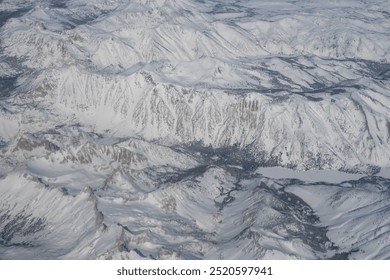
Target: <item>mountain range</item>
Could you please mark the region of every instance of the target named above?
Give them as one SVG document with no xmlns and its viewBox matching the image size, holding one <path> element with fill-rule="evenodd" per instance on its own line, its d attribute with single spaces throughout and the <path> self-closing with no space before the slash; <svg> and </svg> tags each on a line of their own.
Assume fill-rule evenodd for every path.
<svg viewBox="0 0 390 280">
<path fill-rule="evenodd" d="M 390 5 L 388 1 L 356 1 L 154 0 L 62 0 L 1 0 L 0 5 L 0 259 L 390 259 L 390 196 Z"/>
</svg>

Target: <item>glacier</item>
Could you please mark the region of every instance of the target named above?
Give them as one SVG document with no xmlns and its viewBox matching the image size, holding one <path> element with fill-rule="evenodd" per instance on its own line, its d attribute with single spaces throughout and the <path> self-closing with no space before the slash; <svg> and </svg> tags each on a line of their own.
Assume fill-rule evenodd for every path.
<svg viewBox="0 0 390 280">
<path fill-rule="evenodd" d="M 390 6 L 388 1 L 338 1 L 136 0 L 132 1 L 120 0 L 1 0 L 0 9 L 0 259 L 389 259 L 390 233 L 389 211 L 390 157 Z"/>
</svg>

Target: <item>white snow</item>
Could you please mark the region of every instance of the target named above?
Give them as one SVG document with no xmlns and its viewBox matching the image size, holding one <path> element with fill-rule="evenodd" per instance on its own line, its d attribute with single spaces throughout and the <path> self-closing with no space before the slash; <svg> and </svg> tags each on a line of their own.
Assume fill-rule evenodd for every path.
<svg viewBox="0 0 390 280">
<path fill-rule="evenodd" d="M 278 167 L 261 167 L 256 170 L 256 173 L 270 178 L 277 179 L 285 179 L 283 178 L 298 179 L 307 182 L 325 182 L 335 184 L 341 183 L 347 181 L 353 180 L 357 180 L 367 175 L 363 174 L 356 174 L 343 172 L 336 170 L 312 170 L 300 171 L 286 168 Z M 380 173 L 377 175 L 381 176 Z"/>
<path fill-rule="evenodd" d="M 380 170 L 380 172 L 375 175 L 379 176 L 390 179 L 390 168 L 386 167 L 382 167 Z"/>
<path fill-rule="evenodd" d="M 390 7 L 387 1 L 307 1 L 133 0 L 76 0 L 62 1 L 2 0 L 0 7 L 0 258 L 111 259 L 199 259 L 311 259 L 336 257 L 385 259 L 390 257 L 388 189 L 390 176 Z"/>
</svg>

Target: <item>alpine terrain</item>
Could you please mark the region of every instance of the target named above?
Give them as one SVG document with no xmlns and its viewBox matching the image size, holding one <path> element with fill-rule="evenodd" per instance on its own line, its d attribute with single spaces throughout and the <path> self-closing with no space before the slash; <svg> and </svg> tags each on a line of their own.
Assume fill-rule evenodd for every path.
<svg viewBox="0 0 390 280">
<path fill-rule="evenodd" d="M 304 0 L 0 0 L 0 259 L 390 259 L 390 2 L 386 0 Z"/>
</svg>

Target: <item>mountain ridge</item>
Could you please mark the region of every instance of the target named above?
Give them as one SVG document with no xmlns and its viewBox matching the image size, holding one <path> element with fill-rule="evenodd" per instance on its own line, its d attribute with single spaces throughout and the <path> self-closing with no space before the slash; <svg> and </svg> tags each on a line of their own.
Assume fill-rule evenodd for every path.
<svg viewBox="0 0 390 280">
<path fill-rule="evenodd" d="M 324 259 L 334 258 L 388 259 L 388 196 L 390 157 L 390 65 L 389 22 L 390 7 L 388 1 L 304 1 L 222 1 L 120 0 L 18 1 L 2 0 L 0 4 L 0 202 L 0 258 L 79 259 Z M 286 167 L 299 172 L 306 170 L 322 172 L 322 176 L 292 177 L 267 175 L 263 167 Z M 338 181 L 322 179 L 337 173 Z M 283 169 L 274 169 L 279 175 L 283 175 Z"/>
</svg>

